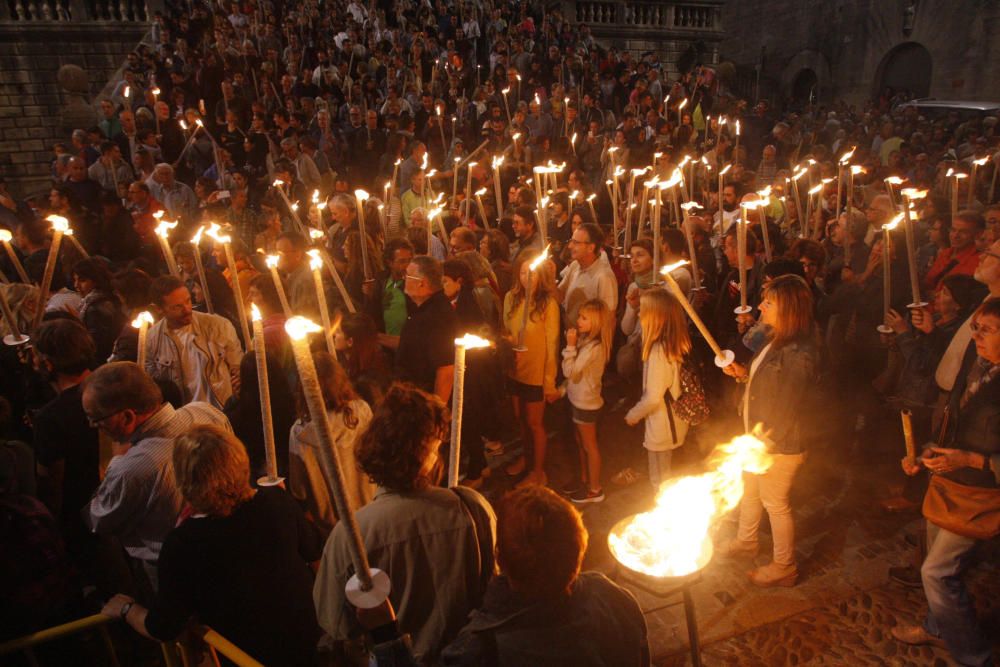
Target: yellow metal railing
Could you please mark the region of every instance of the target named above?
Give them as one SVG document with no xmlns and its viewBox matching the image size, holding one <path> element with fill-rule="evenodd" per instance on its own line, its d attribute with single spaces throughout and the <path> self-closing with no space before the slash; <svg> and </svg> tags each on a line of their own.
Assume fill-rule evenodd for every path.
<svg viewBox="0 0 1000 667">
<path fill-rule="evenodd" d="M 94 630 L 100 633 L 104 642 L 112 665 L 118 667 L 119 663 L 112 640 L 107 630 L 107 625 L 115 620 L 100 613 L 59 625 L 44 629 L 0 644 L 0 655 L 21 652 L 27 653 L 32 664 L 38 664 L 32 650 L 35 646 L 67 637 L 74 634 Z M 264 667 L 262 664 L 220 634 L 208 627 L 199 627 L 196 634 L 211 648 L 215 665 L 219 664 L 216 652 L 221 654 L 240 667 Z M 181 642 L 160 643 L 164 661 L 167 667 L 176 667 L 178 663 L 178 653 L 183 665 L 193 664 L 188 658 L 185 646 Z"/>
</svg>

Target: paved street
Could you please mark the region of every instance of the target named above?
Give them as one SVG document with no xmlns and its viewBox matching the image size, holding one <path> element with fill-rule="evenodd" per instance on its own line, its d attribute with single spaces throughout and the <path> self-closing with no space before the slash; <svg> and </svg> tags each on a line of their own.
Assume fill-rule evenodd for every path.
<svg viewBox="0 0 1000 667">
<path fill-rule="evenodd" d="M 923 528 L 919 513 L 887 514 L 878 507 L 878 501 L 887 495 L 889 484 L 903 482 L 897 461 L 900 456 L 890 432 L 823 443 L 812 450 L 793 488 L 800 578 L 795 588 L 759 589 L 744 576 L 753 564 L 748 560 L 713 559 L 692 589 L 705 665 L 952 665 L 945 650 L 901 645 L 889 635 L 893 625 L 918 621 L 925 608 L 922 590 L 905 587 L 888 579 L 888 567 L 912 563 L 913 547 L 906 543 L 906 535 L 915 535 Z M 614 564 L 606 545 L 607 532 L 615 522 L 650 505 L 654 493 L 645 478 L 625 490 L 606 483 L 607 500 L 583 510 L 591 541 L 584 567 L 611 573 Z M 647 615 L 655 664 L 670 667 L 690 664 L 683 605 L 659 608 L 682 599 L 680 594 L 664 600 L 631 586 L 644 609 L 659 609 Z M 1000 573 L 995 545 L 990 545 L 969 577 L 970 584 L 1000 650 Z M 613 412 L 602 424 L 601 444 L 605 451 L 606 480 L 627 461 L 645 472 L 641 433 L 619 425 L 621 417 Z M 550 455 L 550 485 L 556 488 L 566 480 L 574 452 L 555 437 Z M 693 468 L 698 457 L 694 442 L 677 453 L 679 474 Z M 771 544 L 764 521 L 758 565 L 768 561 Z M 736 515 L 732 512 L 718 528 L 723 539 L 735 530 Z M 494 494 L 506 485 L 492 484 Z"/>
</svg>

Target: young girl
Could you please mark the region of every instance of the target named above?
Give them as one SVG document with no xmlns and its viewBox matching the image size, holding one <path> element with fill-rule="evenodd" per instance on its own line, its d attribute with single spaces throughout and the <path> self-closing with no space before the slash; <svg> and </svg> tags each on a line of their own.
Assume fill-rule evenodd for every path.
<svg viewBox="0 0 1000 667">
<path fill-rule="evenodd" d="M 537 251 L 525 249 L 515 261 L 514 274 L 520 278 L 504 299 L 504 333 L 512 343 L 523 344 L 524 350 L 515 352 L 514 366 L 509 375 L 511 396 L 515 415 L 519 422 L 526 455 L 510 464 L 506 469 L 508 476 L 519 477 L 530 464 L 530 472 L 521 483 L 546 485 L 547 479 L 544 467 L 547 439 L 543 423 L 545 403 L 560 397 L 555 385 L 560 319 L 554 265 L 550 260 L 545 260 L 535 271 L 530 271 L 530 263 L 539 256 Z M 528 307 L 528 318 L 523 317 L 523 309 Z M 526 296 L 530 290 L 530 305 Z"/>
<path fill-rule="evenodd" d="M 683 309 L 675 297 L 660 287 L 646 292 L 641 296 L 639 317 L 642 333 L 643 393 L 639 401 L 626 414 L 625 421 L 632 427 L 645 418 L 644 446 L 648 452 L 650 482 L 657 489 L 670 472 L 672 450 L 682 445 L 689 425 L 679 418 L 665 400 L 665 394 L 669 390 L 673 399 L 679 398 L 681 392 L 680 365 L 684 356 L 692 348 Z"/>
<path fill-rule="evenodd" d="M 570 494 L 570 499 L 575 503 L 603 502 L 604 496 L 600 481 L 601 460 L 598 447 L 596 423 L 602 406 L 601 385 L 602 376 L 610 354 L 613 341 L 614 316 L 601 299 L 592 299 L 583 304 L 579 311 L 576 328 L 570 328 L 566 333 L 567 346 L 563 351 L 562 371 L 567 379 L 566 392 L 572 407 L 572 415 L 578 444 L 580 448 L 582 482 Z"/>
</svg>

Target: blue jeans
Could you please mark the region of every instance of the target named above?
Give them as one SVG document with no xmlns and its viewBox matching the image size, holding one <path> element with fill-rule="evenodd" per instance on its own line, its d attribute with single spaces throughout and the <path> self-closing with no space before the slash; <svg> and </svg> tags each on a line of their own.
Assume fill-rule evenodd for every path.
<svg viewBox="0 0 1000 667">
<path fill-rule="evenodd" d="M 927 540 L 928 552 L 921 568 L 923 586 L 928 604 L 928 611 L 924 626 L 929 633 L 944 640 L 953 659 L 962 666 L 977 667 L 992 664 L 992 646 L 980 630 L 974 605 L 962 580 L 962 575 L 969 565 L 972 552 L 979 541 L 952 533 L 927 521 Z"/>
</svg>

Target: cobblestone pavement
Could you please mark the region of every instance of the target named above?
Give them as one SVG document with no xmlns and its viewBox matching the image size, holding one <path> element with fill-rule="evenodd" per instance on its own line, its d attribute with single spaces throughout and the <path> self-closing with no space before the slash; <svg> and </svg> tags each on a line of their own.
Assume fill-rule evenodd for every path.
<svg viewBox="0 0 1000 667">
<path fill-rule="evenodd" d="M 897 462 L 901 453 L 889 421 L 881 433 L 841 439 L 854 445 L 824 443 L 810 452 L 793 486 L 792 501 L 796 519 L 799 583 L 793 588 L 759 589 L 745 578 L 753 562 L 715 558 L 691 587 L 705 665 L 952 665 L 946 650 L 902 645 L 890 636 L 892 626 L 919 622 L 926 607 L 921 588 L 907 588 L 888 579 L 888 567 L 912 564 L 915 550 L 906 540 L 924 529 L 919 513 L 885 514 L 877 502 L 887 496 L 890 484 L 903 482 Z M 584 567 L 615 576 L 614 563 L 607 548 L 607 532 L 619 519 L 650 507 L 654 495 L 645 478 L 622 490 L 606 482 L 606 502 L 586 506 L 582 513 L 591 536 Z M 682 597 L 659 598 L 622 581 L 636 596 L 646 613 L 655 665 L 669 667 L 690 664 L 684 609 L 679 603 Z M 990 553 L 983 555 L 967 580 L 1000 655 L 1000 550 L 989 544 Z M 605 458 L 605 480 L 626 463 L 644 472 L 645 460 L 636 432 L 617 426 L 618 418 L 613 410 L 600 436 Z M 547 465 L 551 487 L 557 488 L 568 479 L 576 453 L 554 436 Z M 689 443 L 674 456 L 677 475 L 692 470 L 699 457 L 697 443 Z M 768 562 L 771 543 L 764 519 L 757 565 Z M 736 523 L 735 511 L 720 523 L 717 541 L 734 533 Z M 495 497 L 507 487 L 506 481 L 494 480 L 487 493 Z M 723 437 L 701 434 L 702 442 L 721 442 Z"/>
</svg>

